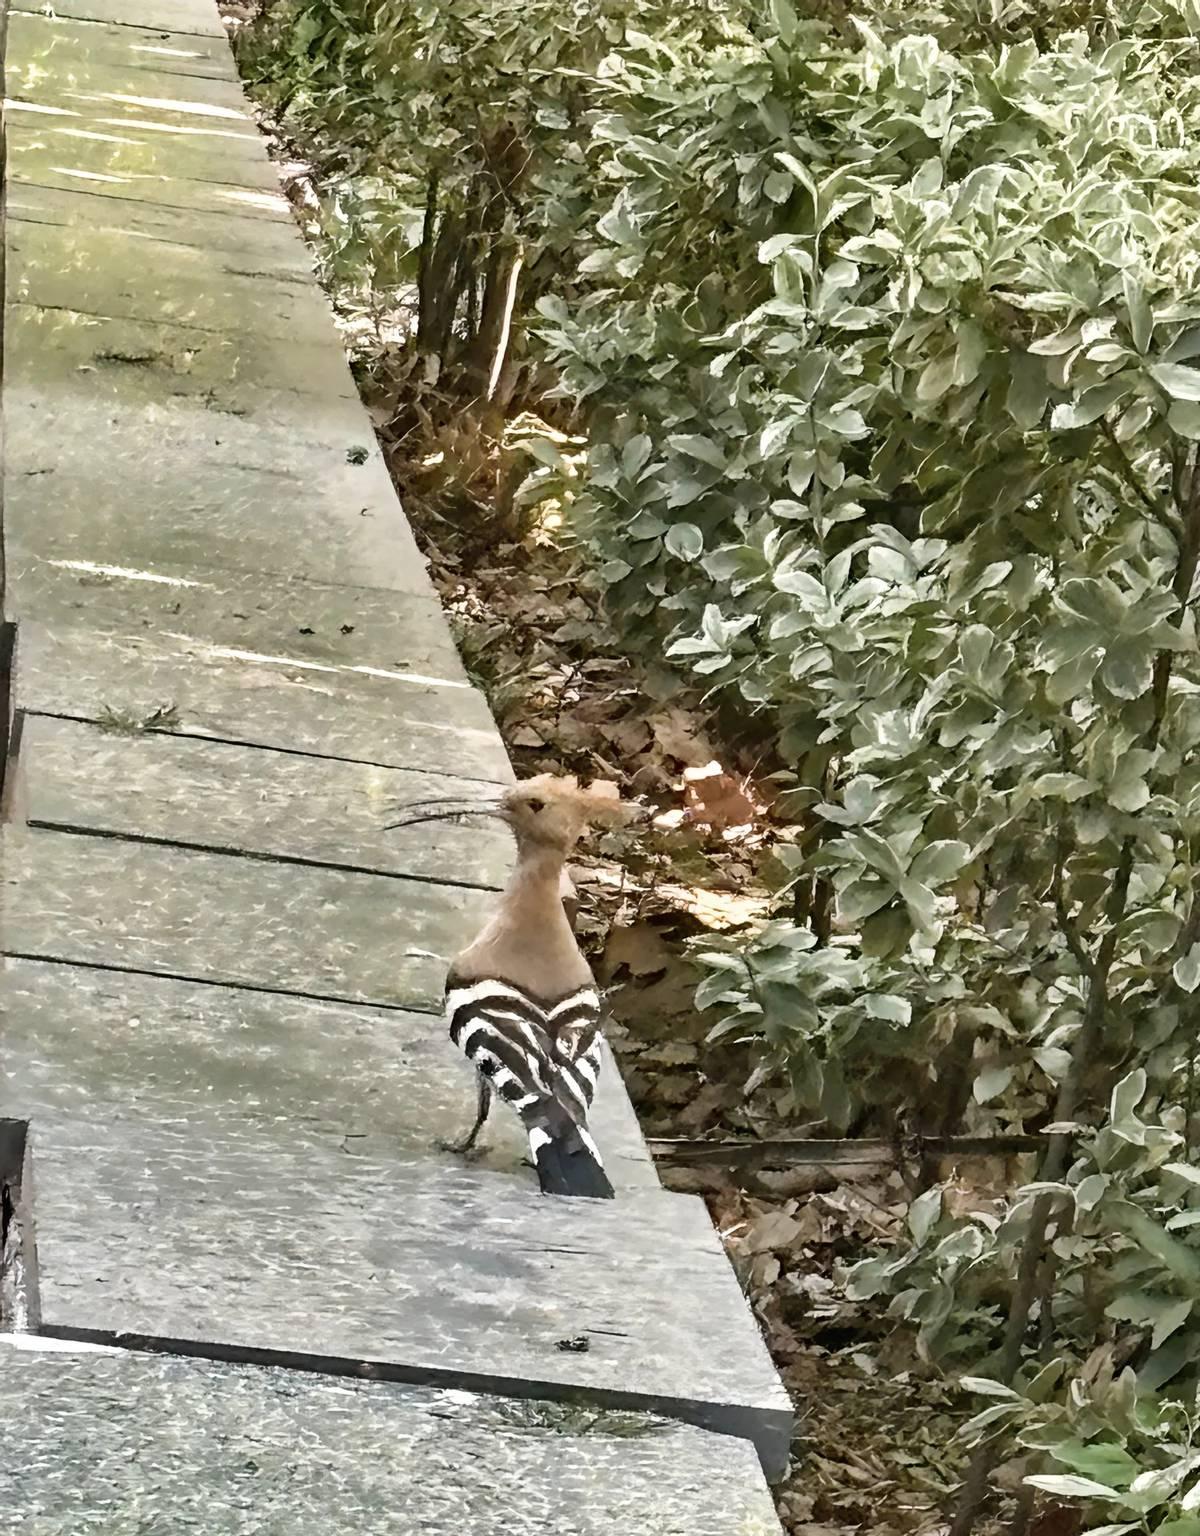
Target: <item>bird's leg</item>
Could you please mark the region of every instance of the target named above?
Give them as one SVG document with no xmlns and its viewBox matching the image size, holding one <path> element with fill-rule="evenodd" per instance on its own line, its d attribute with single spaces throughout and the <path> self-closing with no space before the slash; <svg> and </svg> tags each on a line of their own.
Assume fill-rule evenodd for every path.
<svg viewBox="0 0 1200 1536">
<path fill-rule="evenodd" d="M 490 1083 L 483 1075 L 478 1074 L 478 1099 L 476 1120 L 465 1137 L 453 1142 L 441 1141 L 438 1145 L 444 1150 L 459 1155 L 467 1155 L 472 1152 L 490 1111 L 492 1100 L 492 1091 Z"/>
</svg>

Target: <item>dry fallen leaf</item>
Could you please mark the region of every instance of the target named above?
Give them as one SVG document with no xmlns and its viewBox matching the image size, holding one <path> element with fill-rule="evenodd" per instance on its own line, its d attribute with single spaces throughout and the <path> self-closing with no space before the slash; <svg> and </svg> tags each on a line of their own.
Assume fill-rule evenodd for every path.
<svg viewBox="0 0 1200 1536">
<path fill-rule="evenodd" d="M 767 1211 L 752 1222 L 738 1243 L 749 1253 L 756 1253 L 785 1250 L 792 1247 L 800 1239 L 802 1231 L 801 1223 L 784 1211 L 775 1209 Z"/>
<path fill-rule="evenodd" d="M 671 962 L 672 953 L 654 926 L 642 921 L 631 926 L 619 926 L 612 929 L 604 953 L 603 964 L 605 975 L 611 978 L 623 969 L 635 976 L 643 976 L 663 972 Z"/>
<path fill-rule="evenodd" d="M 683 775 L 686 820 L 693 824 L 706 826 L 717 832 L 724 832 L 736 827 L 752 826 L 762 811 L 750 798 L 741 782 L 724 771 L 719 763 L 714 760 L 701 767 L 686 768 Z"/>
<path fill-rule="evenodd" d="M 686 766 L 699 766 L 711 760 L 713 756 L 712 746 L 698 729 L 695 719 L 685 710 L 673 707 L 667 710 L 653 721 L 652 727 L 655 740 L 664 753 Z"/>
</svg>

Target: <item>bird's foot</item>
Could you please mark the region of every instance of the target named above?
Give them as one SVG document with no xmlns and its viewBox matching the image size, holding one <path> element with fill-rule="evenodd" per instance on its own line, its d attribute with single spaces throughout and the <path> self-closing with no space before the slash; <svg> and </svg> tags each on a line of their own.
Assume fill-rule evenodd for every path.
<svg viewBox="0 0 1200 1536">
<path fill-rule="evenodd" d="M 482 1156 L 485 1149 L 472 1138 L 460 1138 L 456 1140 L 438 1139 L 434 1144 L 439 1150 L 455 1155 L 469 1162 L 476 1161 Z"/>
</svg>

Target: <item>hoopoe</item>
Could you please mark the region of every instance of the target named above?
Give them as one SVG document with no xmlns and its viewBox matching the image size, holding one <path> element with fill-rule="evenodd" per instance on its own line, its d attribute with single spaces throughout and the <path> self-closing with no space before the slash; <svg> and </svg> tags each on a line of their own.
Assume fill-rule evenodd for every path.
<svg viewBox="0 0 1200 1536">
<path fill-rule="evenodd" d="M 600 997 L 592 973 L 578 946 L 566 903 L 575 895 L 564 868 L 567 857 L 588 825 L 626 822 L 638 813 L 620 800 L 612 786 L 596 785 L 584 791 L 574 780 L 545 774 L 518 784 L 491 801 L 441 800 L 409 804 L 393 827 L 479 815 L 495 816 L 512 828 L 517 844 L 517 864 L 496 911 L 473 942 L 451 962 L 445 986 L 445 1015 L 451 1037 L 479 1073 L 477 1116 L 470 1132 L 451 1149 L 464 1154 L 473 1147 L 486 1120 L 495 1093 L 516 1110 L 526 1130 L 542 1192 L 612 1199 L 614 1192 L 587 1124 L 601 1062 Z"/>
</svg>

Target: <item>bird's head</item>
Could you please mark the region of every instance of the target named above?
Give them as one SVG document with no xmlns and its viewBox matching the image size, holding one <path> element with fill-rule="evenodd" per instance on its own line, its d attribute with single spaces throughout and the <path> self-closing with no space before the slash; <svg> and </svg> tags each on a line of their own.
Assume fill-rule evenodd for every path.
<svg viewBox="0 0 1200 1536">
<path fill-rule="evenodd" d="M 637 819 L 640 808 L 621 799 L 615 785 L 600 780 L 585 788 L 579 786 L 575 778 L 543 774 L 512 787 L 501 798 L 498 814 L 514 830 L 519 842 L 546 845 L 568 852 L 588 827 L 625 825 Z"/>
<path fill-rule="evenodd" d="M 465 799 L 452 798 L 415 802 L 397 808 L 401 817 L 386 830 L 437 820 L 459 821 L 469 817 L 486 816 L 502 820 L 513 830 L 519 845 L 547 847 L 567 854 L 588 827 L 626 825 L 644 816 L 641 806 L 622 800 L 615 785 L 601 781 L 582 788 L 574 777 L 543 774 L 511 786 L 493 798 Z"/>
</svg>

